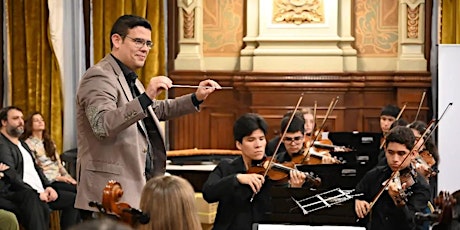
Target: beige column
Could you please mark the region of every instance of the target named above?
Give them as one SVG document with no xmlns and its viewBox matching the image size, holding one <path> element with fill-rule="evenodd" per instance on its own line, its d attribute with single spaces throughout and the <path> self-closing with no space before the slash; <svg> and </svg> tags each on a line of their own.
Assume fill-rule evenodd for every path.
<svg viewBox="0 0 460 230">
<path fill-rule="evenodd" d="M 203 52 L 202 48 L 203 44 L 203 7 L 202 0 L 178 0 L 179 15 L 178 19 L 179 23 L 179 53 L 175 61 L 175 70 L 204 70 Z"/>
<path fill-rule="evenodd" d="M 240 70 L 245 71 L 249 71 L 253 70 L 253 66 L 254 50 L 256 49 L 257 43 L 256 38 L 257 40 L 259 25 L 259 0 L 247 0 L 246 11 L 246 15 L 252 17 L 246 20 L 246 31 L 247 29 L 246 35 L 243 39 L 246 45 L 246 47 L 240 51 Z"/>
<path fill-rule="evenodd" d="M 357 52 L 352 46 L 352 44 L 355 40 L 351 33 L 352 26 L 352 22 L 350 19 L 352 18 L 352 0 L 340 0 L 339 3 L 339 26 L 338 33 L 342 40 L 337 44 L 341 49 L 343 53 L 343 71 L 357 71 Z M 348 18 L 349 20 L 343 20 Z"/>
<path fill-rule="evenodd" d="M 424 28 L 425 16 L 425 0 L 399 0 L 399 38 L 397 69 L 399 71 L 422 71 L 427 69 L 427 62 L 424 56 L 424 41 L 425 32 Z"/>
</svg>

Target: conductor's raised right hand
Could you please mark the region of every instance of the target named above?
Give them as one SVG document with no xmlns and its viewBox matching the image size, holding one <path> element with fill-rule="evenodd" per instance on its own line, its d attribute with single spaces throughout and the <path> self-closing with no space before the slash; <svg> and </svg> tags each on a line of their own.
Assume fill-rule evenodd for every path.
<svg viewBox="0 0 460 230">
<path fill-rule="evenodd" d="M 165 76 L 159 76 L 152 78 L 148 84 L 145 91 L 148 97 L 152 100 L 153 100 L 159 95 L 160 95 L 163 90 L 167 90 L 172 87 L 172 80 Z"/>
<path fill-rule="evenodd" d="M 260 190 L 262 186 L 265 181 L 265 178 L 262 176 L 263 175 L 250 173 L 251 174 L 237 174 L 236 179 L 237 177 L 238 182 L 242 184 L 247 184 L 250 186 L 254 193 L 258 193 Z"/>
</svg>

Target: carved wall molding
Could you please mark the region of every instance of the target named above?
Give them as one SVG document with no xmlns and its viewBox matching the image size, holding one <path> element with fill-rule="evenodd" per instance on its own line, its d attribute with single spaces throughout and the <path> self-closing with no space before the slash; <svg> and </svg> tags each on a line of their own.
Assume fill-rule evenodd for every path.
<svg viewBox="0 0 460 230">
<path fill-rule="evenodd" d="M 427 69 L 427 61 L 425 57 L 425 51 L 424 47 L 425 43 L 425 28 L 423 25 L 425 21 L 425 0 L 399 0 L 399 4 L 398 25 L 399 29 L 398 40 L 398 50 L 397 71 L 419 71 Z"/>
<path fill-rule="evenodd" d="M 195 12 L 194 10 L 190 11 L 188 11 L 185 9 L 183 9 L 184 13 L 183 21 L 184 26 L 183 31 L 184 29 L 184 38 L 194 38 L 194 34 L 195 16 Z"/>
<path fill-rule="evenodd" d="M 176 69 L 189 70 L 200 70 L 204 69 L 203 52 L 202 45 L 203 47 L 203 15 L 202 0 L 177 0 L 177 5 L 179 14 L 177 19 L 179 23 L 178 27 L 179 31 L 179 39 L 178 44 L 179 44 L 177 57 L 174 63 Z"/>
<path fill-rule="evenodd" d="M 407 12 L 407 37 L 410 38 L 418 38 L 419 34 L 418 28 L 419 26 L 419 12 L 420 4 L 418 7 L 412 8 L 408 7 Z"/>
<path fill-rule="evenodd" d="M 274 0 L 274 13 L 272 21 L 275 23 L 284 23 L 300 25 L 300 24 L 317 23 L 321 23 L 325 21 L 324 14 L 324 4 L 323 0 Z"/>
</svg>

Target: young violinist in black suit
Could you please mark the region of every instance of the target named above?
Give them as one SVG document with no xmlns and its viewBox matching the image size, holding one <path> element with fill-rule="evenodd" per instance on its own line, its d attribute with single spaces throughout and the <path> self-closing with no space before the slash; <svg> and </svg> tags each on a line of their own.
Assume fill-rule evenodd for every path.
<svg viewBox="0 0 460 230">
<path fill-rule="evenodd" d="M 218 230 L 229 229 L 248 230 L 252 230 L 252 224 L 258 222 L 263 219 L 265 214 L 271 210 L 269 190 L 272 185 L 271 180 L 263 177 L 263 175 L 246 173 L 255 163 L 259 163 L 265 159 L 265 153 L 267 125 L 264 119 L 256 114 L 245 114 L 238 119 L 234 124 L 234 138 L 236 146 L 242 153 L 242 155 L 233 160 L 225 159 L 221 161 L 209 176 L 203 187 L 203 196 L 206 201 L 210 203 L 219 201 L 217 213 L 213 229 Z M 296 171 L 290 171 L 290 179 L 293 184 L 302 177 L 303 173 Z"/>
<path fill-rule="evenodd" d="M 368 217 L 366 229 L 376 230 L 381 229 L 423 229 L 423 227 L 416 225 L 414 220 L 415 212 L 422 212 L 426 209 L 428 201 L 430 200 L 430 191 L 426 180 L 420 175 L 414 174 L 410 177 L 413 181 L 402 182 L 400 188 L 396 180 L 390 180 L 387 190 L 381 190 L 394 171 L 399 170 L 403 176 L 403 171 L 414 172 L 411 162 L 415 156 L 413 148 L 416 140 L 414 135 L 410 128 L 398 126 L 390 130 L 387 136 L 385 146 L 385 152 L 387 164 L 383 166 L 378 166 L 367 172 L 356 187 L 356 194 L 364 194 L 355 200 L 355 211 L 359 219 L 360 218 Z M 375 198 L 379 191 L 384 191 L 376 201 Z M 403 199 L 403 195 L 407 195 L 407 199 Z M 374 204 L 371 209 L 372 201 Z"/>
</svg>

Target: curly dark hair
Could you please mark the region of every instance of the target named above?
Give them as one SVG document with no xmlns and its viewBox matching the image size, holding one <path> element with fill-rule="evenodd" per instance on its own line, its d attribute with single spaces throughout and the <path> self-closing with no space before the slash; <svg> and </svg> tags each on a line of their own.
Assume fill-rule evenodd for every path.
<svg viewBox="0 0 460 230">
<path fill-rule="evenodd" d="M 42 135 L 44 147 L 45 148 L 46 156 L 50 158 L 53 162 L 57 160 L 55 153 L 56 155 L 56 149 L 54 141 L 51 138 L 45 127 L 43 131 Z M 24 126 L 24 132 L 21 136 L 20 139 L 25 140 L 31 136 L 33 131 L 32 128 L 33 122 L 33 118 L 35 115 L 39 115 L 42 117 L 44 116 L 39 112 L 33 112 L 26 120 Z"/>
</svg>

